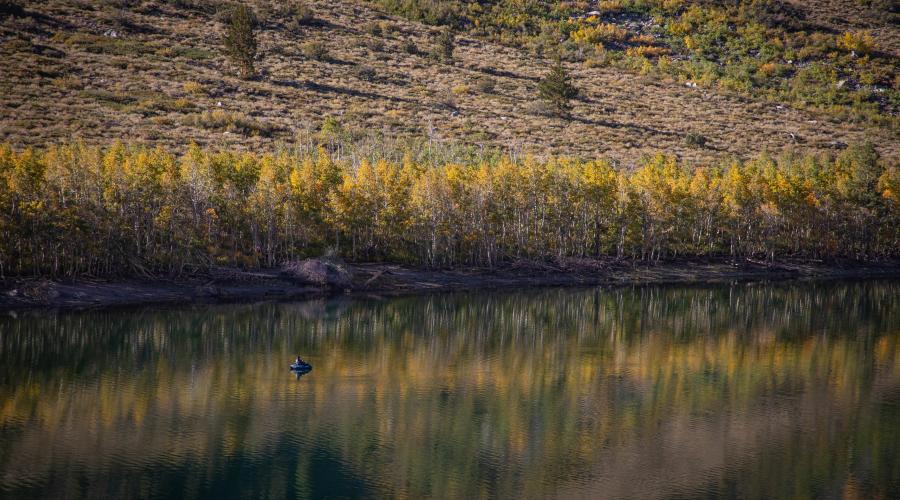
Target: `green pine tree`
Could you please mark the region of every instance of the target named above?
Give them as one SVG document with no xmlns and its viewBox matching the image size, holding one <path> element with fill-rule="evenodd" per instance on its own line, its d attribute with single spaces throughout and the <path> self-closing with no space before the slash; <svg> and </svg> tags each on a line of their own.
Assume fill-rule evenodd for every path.
<svg viewBox="0 0 900 500">
<path fill-rule="evenodd" d="M 572 107 L 569 101 L 578 95 L 578 89 L 570 83 L 570 77 L 559 58 L 555 64 L 544 78 L 539 82 L 539 97 L 552 107 L 559 116 L 568 117 Z"/>
<path fill-rule="evenodd" d="M 255 75 L 254 61 L 257 51 L 257 44 L 255 32 L 257 22 L 253 12 L 247 5 L 239 4 L 231 11 L 228 21 L 224 42 L 227 54 L 238 67 L 243 78 L 248 78 Z"/>
</svg>

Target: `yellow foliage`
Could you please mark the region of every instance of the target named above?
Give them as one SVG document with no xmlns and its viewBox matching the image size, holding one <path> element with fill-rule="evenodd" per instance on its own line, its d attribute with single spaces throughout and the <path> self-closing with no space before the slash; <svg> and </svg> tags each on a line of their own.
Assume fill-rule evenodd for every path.
<svg viewBox="0 0 900 500">
<path fill-rule="evenodd" d="M 757 70 L 758 75 L 764 78 L 768 78 L 772 76 L 776 71 L 778 67 L 776 63 L 768 62 L 770 63 L 765 63 L 759 66 Z"/>
<path fill-rule="evenodd" d="M 187 93 L 200 96 L 201 95 L 206 95 L 206 90 L 204 86 L 200 83 L 195 81 L 184 82 L 183 87 L 184 91 Z"/>
<path fill-rule="evenodd" d="M 671 12 L 676 11 L 683 7 L 685 0 L 662 0 L 662 7 L 663 9 Z"/>
<path fill-rule="evenodd" d="M 670 24 L 669 30 L 673 35 L 678 36 L 687 36 L 691 31 L 691 25 L 686 21 L 675 21 Z"/>
<path fill-rule="evenodd" d="M 470 92 L 470 88 L 466 85 L 462 84 L 461 85 L 457 85 L 453 87 L 452 86 L 451 92 L 455 95 L 459 96 L 468 94 Z"/>
<path fill-rule="evenodd" d="M 635 34 L 630 37 L 629 40 L 630 43 L 641 45 L 652 45 L 655 43 L 655 39 L 652 35 L 646 34 L 639 35 Z"/>
<path fill-rule="evenodd" d="M 852 32 L 848 31 L 838 36 L 837 41 L 838 48 L 847 51 L 853 51 L 861 55 L 870 53 L 877 49 L 877 44 L 869 31 Z"/>
<path fill-rule="evenodd" d="M 644 46 L 639 46 L 637 47 L 631 47 L 626 50 L 626 54 L 630 56 L 649 58 L 653 58 L 669 54 L 670 50 L 666 47 Z"/>
<path fill-rule="evenodd" d="M 572 40 L 579 44 L 590 45 L 594 45 L 602 43 L 620 43 L 625 41 L 628 37 L 629 33 L 626 29 L 620 28 L 613 24 L 607 23 L 603 23 L 595 25 L 586 25 L 571 33 Z"/>
<path fill-rule="evenodd" d="M 694 50 L 698 48 L 699 46 L 694 39 L 690 36 L 685 36 L 683 40 L 684 43 L 686 48 L 690 50 Z"/>
<path fill-rule="evenodd" d="M 625 8 L 625 4 L 623 0 L 601 0 L 597 6 L 598 10 L 605 12 L 615 12 L 623 10 Z"/>
<path fill-rule="evenodd" d="M 894 166 L 885 170 L 878 180 L 878 187 L 883 198 L 891 201 L 894 205 L 896 207 L 900 208 L 900 166 Z"/>
<path fill-rule="evenodd" d="M 767 157 L 710 168 L 686 166 L 671 155 L 656 155 L 633 170 L 617 170 L 604 160 L 586 161 L 564 158 L 425 163 L 406 153 L 401 161 L 383 159 L 348 161 L 338 160 L 322 146 L 316 151 L 257 154 L 206 150 L 192 144 L 180 158 L 163 150 L 115 143 L 106 148 L 72 145 L 20 151 L 0 145 L 0 230 L 10 237 L 0 239 L 0 255 L 10 273 L 101 273 L 128 268 L 137 260 L 147 269 L 168 269 L 211 262 L 243 266 L 274 265 L 289 256 L 315 253 L 332 246 L 351 259 L 386 259 L 432 265 L 495 263 L 514 256 L 544 257 L 616 254 L 624 256 L 739 254 L 780 251 L 836 255 L 853 254 L 863 244 L 880 255 L 894 255 L 900 246 L 900 174 L 895 166 L 884 168 L 872 147 L 856 147 L 834 160 L 811 157 L 779 163 Z M 827 234 L 816 231 L 824 225 L 834 229 Z"/>
</svg>

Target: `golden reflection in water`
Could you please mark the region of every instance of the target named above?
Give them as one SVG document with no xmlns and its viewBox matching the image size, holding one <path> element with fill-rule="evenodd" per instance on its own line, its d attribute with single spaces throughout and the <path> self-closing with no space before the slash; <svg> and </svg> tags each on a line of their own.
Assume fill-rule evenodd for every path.
<svg viewBox="0 0 900 500">
<path fill-rule="evenodd" d="M 692 288 L 651 288 L 442 295 L 393 299 L 74 313 L 32 313 L 0 320 L 0 491 L 12 496 L 129 497 L 166 496 L 320 496 L 324 494 L 465 497 L 616 497 L 717 496 L 784 497 L 854 494 L 889 497 L 898 489 L 900 441 L 900 283 L 882 282 Z M 311 360 L 315 369 L 298 380 L 286 367 L 296 352 Z"/>
</svg>

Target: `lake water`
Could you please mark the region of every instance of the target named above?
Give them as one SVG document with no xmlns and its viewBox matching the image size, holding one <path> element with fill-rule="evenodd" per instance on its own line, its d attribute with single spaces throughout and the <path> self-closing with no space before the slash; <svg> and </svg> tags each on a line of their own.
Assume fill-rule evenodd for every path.
<svg viewBox="0 0 900 500">
<path fill-rule="evenodd" d="M 659 498 L 686 497 L 804 498 L 900 498 L 900 281 L 872 281 L 706 287 L 659 287 L 600 290 L 553 289 L 291 303 L 200 306 L 59 313 L 34 311 L 0 316 L 0 498 L 300 498 L 341 497 Z M 287 367 L 297 352 L 313 364 L 313 371 L 298 378 Z"/>
</svg>

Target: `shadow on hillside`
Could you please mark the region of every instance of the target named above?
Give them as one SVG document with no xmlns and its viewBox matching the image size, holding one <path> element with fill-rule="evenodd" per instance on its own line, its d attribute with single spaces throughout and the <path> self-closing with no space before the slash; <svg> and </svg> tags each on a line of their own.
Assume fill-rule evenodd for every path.
<svg viewBox="0 0 900 500">
<path fill-rule="evenodd" d="M 817 23 L 808 22 L 804 24 L 804 29 L 811 32 L 820 32 L 829 34 L 833 35 L 837 35 L 841 33 L 841 31 L 832 27 Z"/>
<path fill-rule="evenodd" d="M 659 135 L 669 137 L 677 137 L 686 140 L 687 134 L 656 129 L 648 126 L 632 123 L 623 123 L 579 117 L 573 117 L 572 120 L 584 124 L 612 128 L 633 130 L 638 133 L 653 135 Z M 700 148 L 707 150 L 719 152 L 726 152 L 726 148 L 716 146 L 706 143 Z"/>
<path fill-rule="evenodd" d="M 300 35 L 303 28 L 310 29 L 327 29 L 332 30 L 341 28 L 341 26 L 333 24 L 327 20 L 319 18 L 314 18 L 304 22 L 299 28 L 296 26 L 292 26 L 283 21 L 273 22 L 269 25 L 270 28 L 278 31 L 282 31 L 286 33 Z"/>
<path fill-rule="evenodd" d="M 540 80 L 540 78 L 518 74 L 513 72 L 487 67 L 472 67 L 467 69 L 469 69 L 489 75 L 497 77 L 525 80 L 536 82 Z"/>
<path fill-rule="evenodd" d="M 355 66 L 356 64 L 350 61 L 335 58 L 330 56 L 325 59 L 326 60 L 320 61 L 329 64 L 341 66 Z"/>
<path fill-rule="evenodd" d="M 370 99 L 386 100 L 394 102 L 413 102 L 412 100 L 394 96 L 390 96 L 376 93 L 332 85 L 314 82 L 310 81 L 300 82 L 289 80 L 273 80 L 272 83 L 276 85 L 298 89 L 306 89 L 321 93 L 330 93 Z"/>
<path fill-rule="evenodd" d="M 622 128 L 632 130 L 636 132 L 647 134 L 659 135 L 671 137 L 676 137 L 682 135 L 675 132 L 666 131 L 657 129 L 643 125 L 632 123 L 625 123 L 587 118 L 573 115 L 572 120 L 583 124 L 611 128 Z"/>
<path fill-rule="evenodd" d="M 25 32 L 38 35 L 52 36 L 58 31 L 75 31 L 79 28 L 67 20 L 55 18 L 45 14 L 31 10 L 26 9 L 20 5 L 10 2 L 0 2 L 0 19 L 7 16 L 13 19 L 21 19 L 30 18 L 33 22 L 22 22 L 16 21 L 17 25 Z"/>
</svg>

